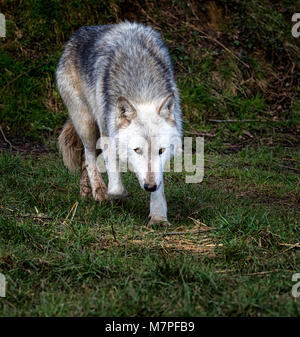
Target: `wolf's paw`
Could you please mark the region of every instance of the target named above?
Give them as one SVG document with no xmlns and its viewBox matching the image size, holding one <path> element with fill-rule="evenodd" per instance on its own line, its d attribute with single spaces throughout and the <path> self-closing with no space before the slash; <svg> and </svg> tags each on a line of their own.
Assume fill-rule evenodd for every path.
<svg viewBox="0 0 300 337">
<path fill-rule="evenodd" d="M 122 203 L 126 201 L 130 195 L 131 194 L 124 189 L 123 192 L 119 193 L 121 192 L 116 193 L 113 191 L 109 191 L 108 194 L 109 199 L 113 202 Z"/>
<path fill-rule="evenodd" d="M 150 215 L 148 219 L 148 226 L 172 226 L 172 224 L 168 221 L 166 217 L 164 217 L 156 215 Z"/>
<path fill-rule="evenodd" d="M 127 199 L 130 195 L 131 194 L 124 189 L 122 192 L 108 191 L 108 193 L 109 199 L 114 200 L 123 200 Z"/>
<path fill-rule="evenodd" d="M 80 185 L 80 195 L 83 197 L 92 197 L 92 190 L 90 186 L 82 185 Z"/>
<path fill-rule="evenodd" d="M 98 187 L 95 192 L 94 199 L 100 203 L 100 205 L 103 201 L 108 200 L 108 195 L 106 186 L 105 185 L 100 187 Z"/>
<path fill-rule="evenodd" d="M 84 169 L 81 174 L 80 183 L 80 195 L 84 197 L 93 197 L 92 190 L 88 176 L 86 169 Z"/>
</svg>

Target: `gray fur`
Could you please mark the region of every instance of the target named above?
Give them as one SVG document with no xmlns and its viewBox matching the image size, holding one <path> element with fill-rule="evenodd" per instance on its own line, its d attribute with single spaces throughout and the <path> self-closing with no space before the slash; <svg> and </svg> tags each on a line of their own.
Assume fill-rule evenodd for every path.
<svg viewBox="0 0 300 337">
<path fill-rule="evenodd" d="M 151 137 L 165 138 L 169 141 L 175 137 L 181 137 L 181 112 L 179 94 L 174 78 L 172 62 L 168 50 L 159 33 L 148 26 L 136 23 L 124 22 L 113 25 L 82 27 L 67 42 L 56 73 L 58 89 L 64 102 L 68 109 L 70 120 L 65 126 L 59 138 L 59 145 L 65 164 L 72 170 L 81 163 L 82 175 L 81 181 L 90 188 L 94 198 L 100 202 L 109 196 L 125 196 L 127 192 L 122 184 L 120 173 L 113 170 L 114 164 L 108 155 L 104 153 L 109 181 L 108 192 L 96 165 L 96 144 L 100 134 L 101 139 L 108 135 L 114 144 L 116 139 L 121 139 L 126 145 L 131 136 L 137 138 L 144 135 L 149 143 Z M 164 195 L 162 169 L 157 174 L 153 174 L 149 160 L 147 174 L 136 171 L 141 186 L 149 186 L 146 190 L 151 191 L 150 214 L 152 221 L 167 221 L 166 215 L 167 209 Z M 158 148 L 156 152 L 158 167 L 162 161 L 162 157 L 166 158 L 166 153 L 158 159 Z M 137 159 L 138 164 L 140 169 L 144 164 Z M 85 186 L 81 191 L 88 190 Z M 151 184 L 155 187 L 148 189 Z M 81 194 L 88 195 L 88 191 Z"/>
<path fill-rule="evenodd" d="M 74 34 L 66 45 L 64 52 L 61 58 L 57 72 L 57 83 L 63 99 L 68 106 L 69 96 L 65 89 L 66 84 L 73 85 L 72 75 L 69 70 L 76 72 L 76 76 L 82 85 L 80 92 L 80 97 L 89 104 L 97 121 L 102 114 L 106 123 L 102 126 L 107 136 L 115 133 L 115 123 L 111 108 L 116 105 L 117 100 L 121 95 L 133 102 L 142 103 L 165 98 L 169 93 L 174 93 L 175 99 L 174 115 L 177 128 L 181 133 L 181 114 L 179 97 L 177 88 L 174 78 L 172 62 L 167 49 L 159 33 L 148 26 L 136 23 L 123 22 L 119 24 L 113 25 L 82 27 Z"/>
</svg>

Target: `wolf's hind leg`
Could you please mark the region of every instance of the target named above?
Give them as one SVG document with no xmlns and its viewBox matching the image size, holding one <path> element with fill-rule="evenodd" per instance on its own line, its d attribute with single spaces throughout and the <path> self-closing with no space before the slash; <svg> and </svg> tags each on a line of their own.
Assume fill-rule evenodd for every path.
<svg viewBox="0 0 300 337">
<path fill-rule="evenodd" d="M 96 161 L 97 157 L 93 154 L 95 153 L 89 151 L 89 149 L 85 149 L 86 161 L 86 167 L 91 186 L 92 192 L 92 194 L 95 200 L 101 203 L 103 201 L 108 199 L 107 187 L 106 186 L 103 180 L 101 175 L 98 170 L 96 165 Z"/>
<path fill-rule="evenodd" d="M 80 104 L 75 111 L 71 114 L 73 123 L 78 134 L 83 144 L 84 148 L 84 154 L 85 162 L 82 167 L 82 171 L 81 180 L 82 186 L 81 190 L 82 194 L 86 195 L 89 191 L 87 187 L 89 186 L 88 179 L 90 184 L 92 194 L 95 200 L 99 201 L 100 203 L 108 198 L 107 189 L 105 184 L 100 173 L 97 168 L 96 163 L 97 156 L 96 153 L 96 143 L 99 136 L 99 132 L 98 127 L 87 107 L 82 104 Z"/>
<path fill-rule="evenodd" d="M 87 166 L 85 160 L 84 150 L 83 152 L 82 150 L 81 159 L 81 168 L 80 187 L 80 195 L 85 197 L 87 196 L 91 196 L 92 198 L 92 189 L 90 183 L 89 176 L 88 178 Z"/>
</svg>

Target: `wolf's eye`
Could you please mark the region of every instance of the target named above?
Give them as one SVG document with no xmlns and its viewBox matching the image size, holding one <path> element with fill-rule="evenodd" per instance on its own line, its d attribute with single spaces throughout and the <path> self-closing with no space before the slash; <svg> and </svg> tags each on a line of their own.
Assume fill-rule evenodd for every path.
<svg viewBox="0 0 300 337">
<path fill-rule="evenodd" d="M 135 148 L 134 151 L 138 154 L 142 154 L 142 152 L 141 148 Z"/>
<path fill-rule="evenodd" d="M 160 150 L 159 148 L 159 155 L 161 155 L 165 150 L 165 148 L 161 148 Z"/>
</svg>

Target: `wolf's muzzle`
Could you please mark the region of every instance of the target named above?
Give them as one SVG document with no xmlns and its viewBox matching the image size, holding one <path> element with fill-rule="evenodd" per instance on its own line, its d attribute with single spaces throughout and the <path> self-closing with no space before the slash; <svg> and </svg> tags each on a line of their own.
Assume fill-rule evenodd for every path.
<svg viewBox="0 0 300 337">
<path fill-rule="evenodd" d="M 155 184 L 144 184 L 144 189 L 147 191 L 152 192 L 156 191 L 157 187 L 157 185 Z"/>
</svg>

